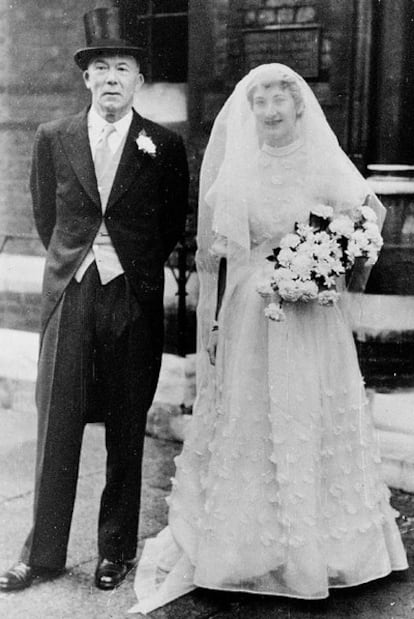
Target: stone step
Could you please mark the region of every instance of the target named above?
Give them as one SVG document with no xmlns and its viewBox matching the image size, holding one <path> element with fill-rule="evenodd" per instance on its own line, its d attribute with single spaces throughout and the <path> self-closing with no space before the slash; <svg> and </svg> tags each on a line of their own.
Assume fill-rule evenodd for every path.
<svg viewBox="0 0 414 619">
<path fill-rule="evenodd" d="M 379 444 L 382 463 L 382 475 L 388 486 L 411 492 L 414 492 L 414 388 L 406 389 L 397 389 L 389 393 L 369 392 L 368 396 L 375 425 L 378 431 Z"/>
<path fill-rule="evenodd" d="M 374 340 L 381 342 L 414 342 L 414 296 L 363 294 L 365 293 L 351 293 L 346 295 L 346 309 L 350 317 L 351 325 L 357 340 L 363 342 Z"/>
<path fill-rule="evenodd" d="M 408 388 L 406 389 L 397 389 L 389 393 L 385 393 L 375 392 L 372 397 L 372 402 L 375 418 L 376 425 L 382 432 L 389 432 L 404 433 L 410 441 L 414 441 L 414 388 Z M 413 452 L 413 463 L 414 461 L 414 450 Z"/>
</svg>

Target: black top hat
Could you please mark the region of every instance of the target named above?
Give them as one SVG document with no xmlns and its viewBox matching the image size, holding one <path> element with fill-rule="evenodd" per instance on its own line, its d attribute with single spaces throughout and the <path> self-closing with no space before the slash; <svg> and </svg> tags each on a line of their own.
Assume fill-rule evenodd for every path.
<svg viewBox="0 0 414 619">
<path fill-rule="evenodd" d="M 75 61 L 79 67 L 83 70 L 87 69 L 88 65 L 92 58 L 103 54 L 118 55 L 116 54 L 134 56 L 138 61 L 142 55 L 143 49 L 133 45 L 124 38 L 123 33 L 123 29 L 119 9 L 115 7 L 111 8 L 98 8 L 90 11 L 84 15 L 84 21 L 86 41 L 87 47 L 77 50 L 74 56 Z"/>
</svg>

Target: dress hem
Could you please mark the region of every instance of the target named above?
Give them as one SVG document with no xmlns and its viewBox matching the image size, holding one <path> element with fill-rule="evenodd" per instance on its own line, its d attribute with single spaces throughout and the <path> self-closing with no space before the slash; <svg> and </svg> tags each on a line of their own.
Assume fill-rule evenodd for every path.
<svg viewBox="0 0 414 619">
<path fill-rule="evenodd" d="M 311 597 L 296 595 L 290 595 L 290 594 L 256 590 L 244 588 L 236 588 L 202 585 L 195 581 L 193 586 L 210 590 L 225 591 L 237 593 L 246 593 L 256 595 L 264 595 L 278 597 L 282 597 L 294 599 L 311 600 L 321 600 L 329 598 L 329 590 L 326 596 Z M 386 577 L 395 572 L 404 571 L 410 568 L 407 564 L 405 567 L 395 567 L 380 575 L 370 577 L 365 580 L 356 582 L 351 584 L 341 585 L 332 585 L 328 587 L 328 590 L 335 589 L 344 589 L 363 585 Z"/>
</svg>

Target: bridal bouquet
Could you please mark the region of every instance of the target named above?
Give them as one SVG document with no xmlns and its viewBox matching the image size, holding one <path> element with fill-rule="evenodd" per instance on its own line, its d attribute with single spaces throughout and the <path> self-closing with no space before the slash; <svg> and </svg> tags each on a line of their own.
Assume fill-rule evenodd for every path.
<svg viewBox="0 0 414 619">
<path fill-rule="evenodd" d="M 311 212 L 308 224 L 295 223 L 294 233 L 287 234 L 282 240 L 279 247 L 273 250 L 273 255 L 267 259 L 275 264 L 267 278 L 257 284 L 257 290 L 264 298 L 275 293 L 278 303 L 269 303 L 265 310 L 265 315 L 272 320 L 279 321 L 284 320 L 285 316 L 282 307 L 283 302 L 308 302 L 316 300 L 322 305 L 331 305 L 337 301 L 340 295 L 336 290 L 336 278 L 350 270 L 358 257 L 365 259 L 367 264 L 372 265 L 376 262 L 383 242 L 377 223 L 377 218 L 374 210 L 365 203 L 358 207 L 352 217 L 344 214 L 335 217 L 331 206 L 319 205 Z"/>
</svg>

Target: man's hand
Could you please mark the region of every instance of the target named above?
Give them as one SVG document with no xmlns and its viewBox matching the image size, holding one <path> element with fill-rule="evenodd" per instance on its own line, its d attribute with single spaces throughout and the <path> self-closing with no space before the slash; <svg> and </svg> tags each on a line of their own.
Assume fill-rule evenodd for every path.
<svg viewBox="0 0 414 619">
<path fill-rule="evenodd" d="M 218 340 L 218 329 L 217 329 L 210 331 L 209 339 L 207 345 L 207 350 L 209 357 L 210 363 L 215 366 Z"/>
</svg>

